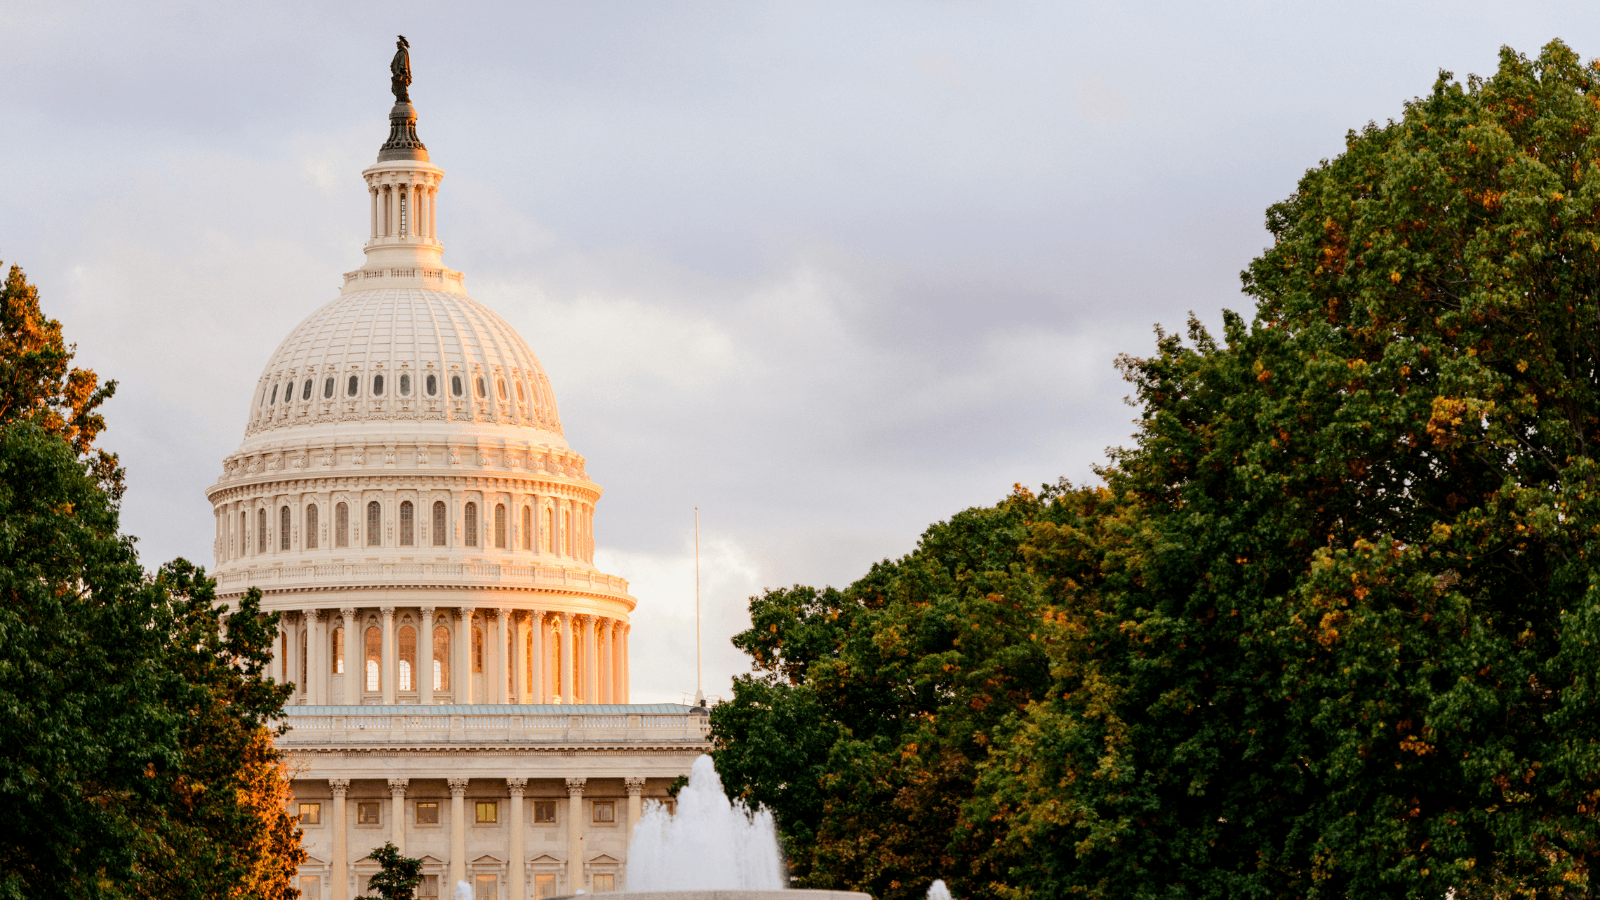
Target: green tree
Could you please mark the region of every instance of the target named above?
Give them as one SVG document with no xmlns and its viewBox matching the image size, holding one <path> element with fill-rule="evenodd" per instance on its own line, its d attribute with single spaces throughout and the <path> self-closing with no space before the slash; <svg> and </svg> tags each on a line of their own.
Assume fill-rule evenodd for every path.
<svg viewBox="0 0 1600 900">
<path fill-rule="evenodd" d="M 96 389 L 94 373 L 71 368 L 58 324 L 41 317 L 36 294 L 14 267 L 6 287 L 0 362 L 5 400 L 0 407 L 0 710 L 0 804 L 8 811 L 0 830 L 0 897 L 148 898 L 294 897 L 289 879 L 301 859 L 297 829 L 285 811 L 286 783 L 265 723 L 281 711 L 288 689 L 263 680 L 276 619 L 261 614 L 254 592 L 233 612 L 216 602 L 213 583 L 181 559 L 148 576 L 140 566 L 131 539 L 118 531 L 119 475 L 113 458 L 92 446 L 102 424 L 94 410 L 110 389 Z"/>
<path fill-rule="evenodd" d="M 1052 598 L 1070 617 L 1050 643 L 1055 689 L 1005 728 L 967 809 L 963 827 L 991 838 L 980 866 L 994 895 L 1143 897 L 1587 896 L 1600 843 L 1600 570 L 1600 472 L 1590 440 L 1600 429 L 1600 78 L 1558 41 L 1533 61 L 1505 49 L 1495 76 L 1456 83 L 1447 72 L 1395 122 L 1349 134 L 1346 152 L 1306 173 L 1296 194 L 1267 213 L 1274 244 L 1244 273 L 1254 321 L 1227 313 L 1220 342 L 1191 322 L 1187 342 L 1162 334 L 1154 356 L 1123 361 L 1143 412 L 1136 441 L 1104 474 L 1123 521 L 1099 543 L 1095 589 Z M 1059 536 L 1040 531 L 1031 545 L 1039 578 L 1053 582 Z"/>
<path fill-rule="evenodd" d="M 386 842 L 383 846 L 372 851 L 368 856 L 379 864 L 380 871 L 371 877 L 368 888 L 377 892 L 377 897 L 364 897 L 360 900 L 414 900 L 416 887 L 422 882 L 421 860 L 406 857 L 390 842 Z"/>
</svg>

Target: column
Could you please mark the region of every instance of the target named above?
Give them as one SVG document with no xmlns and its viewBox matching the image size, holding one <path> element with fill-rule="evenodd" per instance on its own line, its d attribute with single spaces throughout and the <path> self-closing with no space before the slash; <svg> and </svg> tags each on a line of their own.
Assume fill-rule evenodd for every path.
<svg viewBox="0 0 1600 900">
<path fill-rule="evenodd" d="M 625 625 L 621 622 L 613 619 L 610 634 L 611 647 L 612 691 L 612 703 L 627 703 L 626 684 L 623 672 L 622 630 Z"/>
<path fill-rule="evenodd" d="M 433 620 L 434 608 L 423 606 L 420 610 L 421 626 L 418 636 L 419 688 L 419 705 L 433 705 Z"/>
<path fill-rule="evenodd" d="M 517 900 L 522 900 L 526 897 L 525 880 L 525 864 L 524 794 L 527 778 L 506 778 L 511 807 L 510 814 L 511 840 L 508 867 L 508 897 Z"/>
<path fill-rule="evenodd" d="M 280 612 L 276 630 L 276 634 L 272 649 L 272 659 L 268 670 L 269 677 L 279 684 L 285 683 L 289 680 L 286 675 L 287 671 L 287 630 L 286 613 Z"/>
<path fill-rule="evenodd" d="M 311 705 L 321 705 L 325 703 L 326 695 L 323 689 L 322 654 L 318 652 L 322 644 L 323 624 L 321 609 L 307 609 L 304 613 L 307 629 L 306 651 L 307 655 L 307 703 Z"/>
<path fill-rule="evenodd" d="M 598 620 L 596 616 L 590 615 L 586 619 L 583 635 L 585 643 L 585 661 L 584 698 L 586 703 L 600 703 L 599 685 L 598 642 L 597 638 Z"/>
<path fill-rule="evenodd" d="M 506 704 L 506 694 L 507 670 L 505 660 L 505 637 L 506 611 L 501 609 L 486 610 L 485 631 L 485 694 L 488 702 L 496 704 Z"/>
<path fill-rule="evenodd" d="M 472 608 L 459 606 L 456 610 L 456 650 L 454 654 L 453 675 L 453 690 L 455 704 L 473 704 L 470 650 L 471 646 Z"/>
<path fill-rule="evenodd" d="M 437 188 L 433 186 L 430 190 L 429 211 L 429 232 L 430 238 L 436 239 L 437 232 L 436 227 L 436 208 Z M 523 898 L 516 898 L 516 900 L 523 900 Z"/>
<path fill-rule="evenodd" d="M 383 619 L 382 632 L 382 645 L 380 653 L 380 674 L 383 703 L 387 705 L 394 705 L 396 701 L 395 686 L 395 651 L 394 606 L 381 607 Z"/>
<path fill-rule="evenodd" d="M 548 697 L 544 683 L 544 660 L 547 644 L 547 634 L 545 628 L 543 612 L 535 610 L 530 613 L 529 628 L 532 640 L 530 686 L 531 702 L 537 704 L 545 703 Z"/>
<path fill-rule="evenodd" d="M 582 820 L 582 800 L 586 779 L 569 777 L 565 779 L 569 796 L 567 853 L 568 859 L 568 883 L 564 892 L 569 895 L 584 888 L 583 873 L 584 838 Z"/>
<path fill-rule="evenodd" d="M 530 703 L 529 691 L 527 643 L 523 618 L 512 611 L 509 620 L 512 647 L 511 662 L 513 670 L 514 702 L 520 704 Z"/>
<path fill-rule="evenodd" d="M 375 240 L 378 236 L 378 189 L 375 187 L 369 187 L 371 214 L 371 238 Z"/>
<path fill-rule="evenodd" d="M 629 646 L 629 636 L 631 632 L 631 623 L 623 626 L 622 645 L 622 665 L 623 679 L 622 702 L 627 703 L 631 694 L 631 661 Z"/>
<path fill-rule="evenodd" d="M 330 819 L 334 840 L 330 874 L 331 888 L 331 900 L 348 900 L 348 879 L 346 845 L 347 839 L 345 819 L 346 795 L 349 785 L 349 779 L 329 779 L 333 797 Z"/>
<path fill-rule="evenodd" d="M 560 681 L 557 693 L 564 698 L 562 702 L 571 703 L 575 702 L 573 690 L 574 669 L 572 656 L 574 644 L 572 632 L 573 615 L 564 612 L 559 615 L 560 643 Z"/>
<path fill-rule="evenodd" d="M 409 780 L 405 778 L 392 778 L 388 780 L 391 796 L 392 842 L 403 856 L 405 852 L 405 795 Z"/>
<path fill-rule="evenodd" d="M 613 693 L 610 637 L 613 626 L 613 620 L 602 618 L 599 623 L 597 662 L 600 670 L 599 683 L 600 703 L 610 704 L 615 702 Z"/>
<path fill-rule="evenodd" d="M 642 777 L 624 777 L 624 785 L 628 796 L 625 841 L 631 844 L 631 839 L 642 814 L 642 792 L 645 786 L 646 779 Z"/>
<path fill-rule="evenodd" d="M 352 706 L 361 704 L 361 693 L 364 686 L 363 681 L 364 662 L 361 657 L 359 634 L 360 629 L 355 608 L 341 608 L 341 614 L 344 625 L 345 655 L 345 703 Z"/>
<path fill-rule="evenodd" d="M 464 796 L 468 783 L 468 778 L 448 778 L 448 784 L 451 795 L 451 838 L 449 868 L 449 894 L 445 893 L 444 886 L 441 885 L 441 897 L 454 896 L 455 884 L 466 880 L 465 815 Z"/>
</svg>

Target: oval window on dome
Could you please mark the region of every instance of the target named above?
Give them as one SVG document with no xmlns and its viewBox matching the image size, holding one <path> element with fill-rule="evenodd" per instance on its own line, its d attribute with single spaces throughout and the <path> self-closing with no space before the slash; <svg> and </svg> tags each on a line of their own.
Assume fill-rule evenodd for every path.
<svg viewBox="0 0 1600 900">
<path fill-rule="evenodd" d="M 276 404 L 277 400 L 278 388 L 277 384 L 272 387 L 271 398 L 269 401 L 269 405 Z"/>
<path fill-rule="evenodd" d="M 411 391 L 411 384 L 410 375 L 406 373 L 402 373 L 399 377 L 399 392 L 401 396 L 409 396 Z"/>
<path fill-rule="evenodd" d="M 351 375 L 348 380 L 347 389 L 347 396 L 353 397 L 357 395 L 359 388 L 359 378 L 355 375 Z"/>
<path fill-rule="evenodd" d="M 324 399 L 330 399 L 333 397 L 335 385 L 335 378 L 331 376 L 326 379 L 324 386 L 323 393 Z"/>
<path fill-rule="evenodd" d="M 307 401 L 311 398 L 313 386 L 313 382 L 312 379 L 307 379 L 304 383 L 302 394 L 302 401 Z"/>
<path fill-rule="evenodd" d="M 486 397 L 486 388 L 484 379 L 481 375 L 475 379 L 476 393 L 479 398 L 483 398 Z"/>
<path fill-rule="evenodd" d="M 457 397 L 463 396 L 464 391 L 462 381 L 460 375 L 453 375 L 451 379 L 452 394 Z"/>
<path fill-rule="evenodd" d="M 437 379 L 435 375 L 430 373 L 426 376 L 425 385 L 426 392 L 429 396 L 433 396 L 437 394 Z"/>
<path fill-rule="evenodd" d="M 523 386 L 520 381 L 515 381 L 515 389 L 518 403 L 522 403 L 525 402 Z"/>
<path fill-rule="evenodd" d="M 496 379 L 497 393 L 498 398 L 503 401 L 506 399 L 506 394 L 505 385 L 503 379 L 498 378 Z"/>
<path fill-rule="evenodd" d="M 373 377 L 373 396 L 382 396 L 384 389 L 384 375 L 378 374 Z"/>
<path fill-rule="evenodd" d="M 282 403 L 287 404 L 293 400 L 294 386 L 293 381 L 288 381 L 283 386 Z"/>
</svg>

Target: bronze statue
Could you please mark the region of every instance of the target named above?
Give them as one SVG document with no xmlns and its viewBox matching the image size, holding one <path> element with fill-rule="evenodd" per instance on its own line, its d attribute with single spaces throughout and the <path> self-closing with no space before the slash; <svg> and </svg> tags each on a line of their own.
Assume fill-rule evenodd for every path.
<svg viewBox="0 0 1600 900">
<path fill-rule="evenodd" d="M 397 50 L 391 62 L 391 87 L 397 103 L 410 103 L 408 87 L 412 80 L 408 49 L 409 45 L 404 36 L 400 34 L 397 41 Z"/>
</svg>

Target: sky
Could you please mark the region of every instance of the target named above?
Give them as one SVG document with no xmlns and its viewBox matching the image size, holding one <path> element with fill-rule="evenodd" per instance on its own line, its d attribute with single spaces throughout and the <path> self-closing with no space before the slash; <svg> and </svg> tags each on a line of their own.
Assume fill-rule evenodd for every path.
<svg viewBox="0 0 1600 900">
<path fill-rule="evenodd" d="M 1263 213 L 1362 124 L 1397 117 L 1441 72 L 1493 74 L 1502 45 L 1531 56 L 1557 37 L 1588 59 L 1600 52 L 1593 6 L 1568 3 L 745 2 L 23 3 L 0 0 L 0 262 L 22 266 L 86 366 L 119 383 L 102 440 L 129 472 L 123 522 L 149 567 L 181 555 L 210 566 L 213 520 L 204 492 L 242 438 L 247 404 L 266 359 L 297 322 L 337 295 L 342 273 L 360 266 L 368 218 L 362 171 L 387 135 L 388 65 L 397 33 L 410 41 L 419 133 L 445 174 L 437 217 L 447 265 L 525 337 L 551 377 L 568 439 L 605 493 L 596 513 L 597 564 L 633 583 L 633 699 L 676 702 L 696 691 L 694 517 L 699 508 L 704 692 L 724 697 L 749 663 L 728 641 L 747 624 L 747 598 L 771 586 L 850 584 L 875 562 L 908 554 L 929 524 L 1001 499 L 1015 484 L 1084 483 L 1134 428 L 1115 358 L 1149 353 L 1155 329 L 1252 309 L 1237 275 L 1268 242 Z"/>
</svg>

